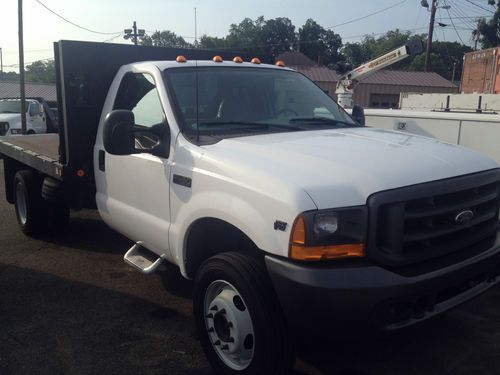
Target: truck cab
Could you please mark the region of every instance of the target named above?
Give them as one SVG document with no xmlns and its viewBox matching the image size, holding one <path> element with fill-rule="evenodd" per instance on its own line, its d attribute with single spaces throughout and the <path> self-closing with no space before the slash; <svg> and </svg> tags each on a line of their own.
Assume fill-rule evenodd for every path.
<svg viewBox="0 0 500 375">
<path fill-rule="evenodd" d="M 193 313 L 201 344 L 216 374 L 282 374 L 293 364 L 295 343 L 307 336 L 335 337 L 346 327 L 391 331 L 416 324 L 461 304 L 500 283 L 500 170 L 494 161 L 472 150 L 417 135 L 362 126 L 311 80 L 281 63 L 263 65 L 259 59 L 207 57 L 209 51 L 182 51 L 196 56 L 192 59 L 156 48 L 120 46 L 62 41 L 56 48 L 56 66 L 60 66 L 57 94 L 61 97 L 59 138 L 51 136 L 24 137 L 32 140 L 0 140 L 0 152 L 4 157 L 7 199 L 15 205 L 21 229 L 30 236 L 52 221 L 66 222 L 69 208 L 96 207 L 106 223 L 136 243 L 125 252 L 124 260 L 140 272 L 150 275 L 166 261 L 178 266 L 183 277 L 193 280 Z M 95 69 L 97 58 L 102 60 L 102 69 Z M 52 146 L 50 152 L 40 146 L 45 143 Z"/>
<path fill-rule="evenodd" d="M 0 136 L 20 135 L 22 130 L 21 123 L 21 100 L 17 98 L 11 99 L 0 99 Z M 41 134 L 47 132 L 47 116 L 43 107 L 39 101 L 32 99 L 26 99 L 26 128 L 27 134 Z"/>
</svg>

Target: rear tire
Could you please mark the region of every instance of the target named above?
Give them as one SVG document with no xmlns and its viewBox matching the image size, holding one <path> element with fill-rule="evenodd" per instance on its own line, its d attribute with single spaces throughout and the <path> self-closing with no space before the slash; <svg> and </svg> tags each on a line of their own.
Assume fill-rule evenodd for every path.
<svg viewBox="0 0 500 375">
<path fill-rule="evenodd" d="M 264 265 L 255 258 L 234 252 L 213 256 L 203 263 L 195 278 L 193 306 L 196 324 L 201 343 L 208 360 L 217 374 L 231 375 L 286 374 L 293 364 L 293 345 L 288 335 L 281 309 Z"/>
<path fill-rule="evenodd" d="M 16 215 L 18 223 L 23 233 L 29 236 L 36 236 L 44 231 L 46 223 L 46 208 L 41 195 L 41 181 L 38 175 L 31 171 L 27 170 L 21 170 L 16 173 L 14 179 L 14 198 Z"/>
</svg>

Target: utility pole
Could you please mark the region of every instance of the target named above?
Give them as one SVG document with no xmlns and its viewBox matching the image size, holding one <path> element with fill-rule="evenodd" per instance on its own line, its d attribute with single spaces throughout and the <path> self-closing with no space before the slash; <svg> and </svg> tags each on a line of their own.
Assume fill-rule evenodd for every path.
<svg viewBox="0 0 500 375">
<path fill-rule="evenodd" d="M 1 47 L 0 48 L 0 81 L 4 80 L 3 79 L 3 51 Z"/>
<path fill-rule="evenodd" d="M 138 45 L 138 39 L 144 37 L 145 33 L 145 29 L 137 29 L 136 20 L 135 22 L 134 20 L 132 29 L 125 29 L 124 32 L 124 39 L 131 39 L 134 44 L 134 45 Z"/>
<path fill-rule="evenodd" d="M 137 30 L 136 21 L 134 21 L 133 24 L 133 31 L 132 38 L 134 45 L 137 45 L 138 43 L 137 35 L 138 37 Z"/>
<path fill-rule="evenodd" d="M 194 18 L 195 34 L 195 41 L 194 43 L 196 49 L 198 47 L 197 34 L 197 9 L 195 6 L 194 11 Z"/>
<path fill-rule="evenodd" d="M 425 72 L 428 72 L 430 68 L 430 59 L 432 44 L 433 35 L 435 19 L 435 16 L 437 8 L 437 4 L 438 0 L 434 0 L 432 1 L 431 12 L 428 35 L 426 52 L 425 59 L 425 69 L 424 67 Z"/>
<path fill-rule="evenodd" d="M 24 60 L 23 37 L 23 5 L 22 0 L 18 0 L 18 25 L 19 47 L 19 64 L 20 86 L 21 110 L 21 131 L 23 135 L 26 134 L 26 108 L 25 87 Z"/>
</svg>

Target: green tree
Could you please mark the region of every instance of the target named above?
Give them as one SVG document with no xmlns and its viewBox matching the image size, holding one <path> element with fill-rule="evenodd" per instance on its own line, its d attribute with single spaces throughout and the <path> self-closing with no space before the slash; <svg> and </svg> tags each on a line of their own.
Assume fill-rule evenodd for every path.
<svg viewBox="0 0 500 375">
<path fill-rule="evenodd" d="M 291 50 L 296 41 L 295 27 L 292 23 L 290 19 L 282 17 L 271 19 L 264 22 L 261 33 L 261 39 L 264 43 L 266 52 L 274 57 L 276 57 L 283 52 Z"/>
<path fill-rule="evenodd" d="M 478 37 L 482 48 L 488 48 L 500 46 L 500 0 L 488 0 L 488 4 L 492 6 L 496 6 L 496 10 L 492 17 L 488 20 L 485 18 L 481 18 L 479 21 L 478 29 L 472 32 L 474 37 Z M 479 35 L 476 34 L 479 32 Z"/>
<path fill-rule="evenodd" d="M 55 83 L 55 66 L 53 60 L 49 60 L 45 61 L 36 61 L 26 66 L 25 70 L 26 78 L 26 82 L 45 83 Z"/>
<path fill-rule="evenodd" d="M 340 36 L 332 31 L 324 28 L 312 19 L 308 19 L 304 25 L 299 30 L 299 35 L 300 51 L 315 61 L 322 60 L 325 65 L 332 65 L 341 60 L 342 60 L 340 49 L 342 45 L 342 41 Z"/>
<path fill-rule="evenodd" d="M 178 35 L 171 31 L 166 30 L 164 31 L 158 31 L 154 32 L 151 36 L 145 35 L 140 44 L 147 46 L 163 47 L 180 48 L 189 48 L 193 47 L 191 43 L 186 42 L 183 37 Z"/>
<path fill-rule="evenodd" d="M 4 71 L 2 75 L 0 75 L 0 81 L 19 81 L 19 74 L 13 71 L 7 72 Z"/>
<path fill-rule="evenodd" d="M 449 70 L 449 66 L 447 66 L 443 60 L 441 55 L 432 51 L 430 57 L 430 62 L 432 67 L 432 71 L 437 73 L 446 78 L 451 79 L 451 70 Z M 424 71 L 425 63 L 425 54 L 421 54 L 416 56 L 410 64 L 407 70 L 414 71 Z"/>
<path fill-rule="evenodd" d="M 371 53 L 366 46 L 362 43 L 346 43 L 342 49 L 341 52 L 345 59 L 351 66 L 352 68 L 356 67 L 360 65 L 364 62 L 370 60 L 372 57 Z"/>
<path fill-rule="evenodd" d="M 213 37 L 212 37 L 205 34 L 203 35 L 202 35 L 199 41 L 199 46 L 200 48 L 209 49 L 223 49 L 227 46 L 227 42 L 225 38 Z"/>
<path fill-rule="evenodd" d="M 284 51 L 291 50 L 296 41 L 295 28 L 290 19 L 282 17 L 266 20 L 262 15 L 254 20 L 247 18 L 243 19 L 239 24 L 230 24 L 229 33 L 225 38 L 214 38 L 207 36 L 202 37 L 199 44 L 205 48 L 219 48 L 224 47 L 256 54 L 256 55 L 267 54 L 275 57 Z"/>
<path fill-rule="evenodd" d="M 263 16 L 259 16 L 255 21 L 249 18 L 245 18 L 238 24 L 231 24 L 229 30 L 226 40 L 229 48 L 230 47 L 258 54 L 266 52 L 263 39 L 263 28 L 265 24 L 265 20 Z"/>
</svg>

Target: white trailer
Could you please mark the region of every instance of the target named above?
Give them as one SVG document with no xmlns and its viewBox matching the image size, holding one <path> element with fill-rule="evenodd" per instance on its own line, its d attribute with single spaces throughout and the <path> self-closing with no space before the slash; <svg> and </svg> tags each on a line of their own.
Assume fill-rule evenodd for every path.
<svg viewBox="0 0 500 375">
<path fill-rule="evenodd" d="M 410 110 L 399 110 L 365 109 L 366 123 L 369 126 L 391 130 L 396 130 L 436 138 L 449 143 L 461 145 L 479 151 L 500 163 L 500 114 L 448 112 L 416 111 Z"/>
</svg>

